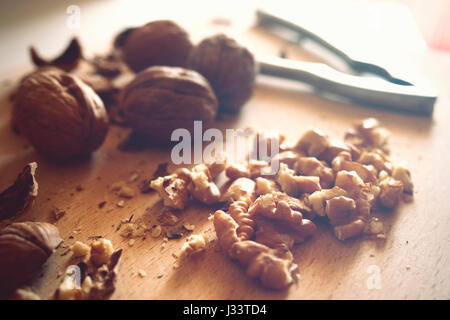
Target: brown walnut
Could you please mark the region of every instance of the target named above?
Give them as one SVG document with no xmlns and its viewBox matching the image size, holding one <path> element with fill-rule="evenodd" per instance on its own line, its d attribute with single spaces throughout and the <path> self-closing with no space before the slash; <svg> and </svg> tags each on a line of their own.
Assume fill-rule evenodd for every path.
<svg viewBox="0 0 450 320">
<path fill-rule="evenodd" d="M 172 131 L 179 128 L 185 128 L 192 132 L 194 120 L 202 120 L 204 127 L 214 121 L 217 113 L 217 100 L 214 93 L 206 80 L 201 75 L 194 71 L 176 67 L 153 66 L 138 74 L 134 80 L 121 91 L 120 106 L 127 123 L 137 132 L 152 142 L 161 143 L 169 143 Z"/>
<path fill-rule="evenodd" d="M 222 34 L 203 39 L 192 51 L 189 61 L 188 67 L 199 72 L 209 81 L 214 90 L 219 101 L 219 111 L 228 112 L 237 112 L 251 96 L 253 92 L 255 79 L 255 64 L 253 56 L 246 48 L 241 46 L 234 40 Z"/>
<path fill-rule="evenodd" d="M 159 65 L 185 67 L 190 53 L 193 47 L 188 34 L 185 30 L 175 23 L 168 20 L 159 20 L 150 22 L 143 26 L 134 30 L 129 31 L 129 33 L 122 36 L 126 38 L 123 48 L 124 59 L 127 64 L 133 71 L 137 72 L 141 71 L 150 66 Z"/>
<path fill-rule="evenodd" d="M 42 68 L 24 78 L 21 82 L 17 92 L 13 112 L 14 122 L 35 148 L 46 157 L 60 160 L 89 154 L 102 144 L 108 130 L 108 117 L 102 101 L 92 89 L 77 77 L 55 68 Z"/>
<path fill-rule="evenodd" d="M 0 230 L 0 296 L 9 292 L 21 284 L 31 279 L 52 253 L 55 248 L 60 244 L 61 240 L 58 229 L 53 224 L 38 222 L 23 222 L 19 223 L 14 223 Z"/>
</svg>

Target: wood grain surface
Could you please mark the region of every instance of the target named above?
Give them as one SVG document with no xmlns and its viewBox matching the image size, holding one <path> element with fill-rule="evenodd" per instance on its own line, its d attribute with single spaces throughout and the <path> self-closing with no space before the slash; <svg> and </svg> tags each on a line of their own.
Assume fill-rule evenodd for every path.
<svg viewBox="0 0 450 320">
<path fill-rule="evenodd" d="M 178 216 L 181 220 L 195 225 L 194 233 L 205 232 L 212 242 L 206 251 L 174 269 L 174 254 L 178 254 L 185 239 L 171 240 L 162 248 L 162 238 L 137 239 L 132 248 L 116 229 L 121 221 L 133 215 L 133 221 L 153 225 L 162 206 L 156 193 L 140 194 L 137 186 L 141 179 L 151 176 L 159 163 L 170 160 L 170 150 L 162 148 L 131 152 L 119 151 L 116 146 L 128 135 L 129 130 L 112 125 L 103 146 L 87 161 L 65 164 L 52 163 L 38 155 L 24 138 L 13 133 L 9 123 L 11 107 L 8 97 L 16 80 L 30 68 L 26 65 L 2 72 L 2 82 L 0 106 L 0 191 L 10 185 L 24 165 L 32 160 L 38 163 L 37 176 L 39 195 L 33 208 L 16 220 L 23 221 L 28 220 L 53 222 L 51 212 L 56 207 L 67 213 L 56 223 L 67 246 L 77 240 L 90 243 L 90 237 L 100 235 L 110 239 L 116 248 L 124 248 L 117 287 L 112 299 L 450 299 L 450 174 L 449 170 L 450 152 L 450 88 L 450 55 L 431 51 L 397 60 L 423 75 L 440 93 L 433 118 L 425 118 L 372 109 L 357 105 L 325 99 L 303 85 L 259 76 L 254 95 L 239 116 L 220 120 L 216 126 L 220 128 L 240 128 L 250 126 L 261 129 L 274 129 L 283 132 L 291 139 L 296 139 L 308 127 L 317 127 L 332 136 L 342 138 L 345 131 L 357 120 L 371 116 L 378 118 L 391 132 L 390 144 L 393 163 L 403 164 L 410 169 L 415 186 L 413 203 L 402 203 L 395 211 L 377 212 L 389 228 L 385 242 L 357 239 L 341 242 L 334 237 L 330 228 L 319 223 L 317 235 L 294 249 L 295 262 L 299 265 L 300 281 L 283 292 L 264 289 L 256 282 L 246 277 L 241 267 L 227 258 L 216 244 L 214 229 L 208 218 L 213 209 L 194 203 Z M 61 279 L 57 275 L 71 262 L 65 248 L 60 248 L 47 262 L 40 277 L 31 286 L 44 298 L 50 298 Z M 288 50 L 291 58 L 314 60 L 308 52 L 294 48 L 254 28 L 246 28 L 242 35 L 248 43 L 259 43 L 258 49 L 270 54 L 277 53 L 281 46 Z M 123 208 L 117 207 L 118 197 L 109 189 L 112 183 L 128 179 L 134 173 L 139 174 L 139 179 L 129 184 L 137 191 L 137 196 L 126 201 Z M 380 287 L 374 288 L 370 285 L 375 271 L 379 271 Z M 142 278 L 137 274 L 142 268 L 148 276 Z M 97 207 L 102 200 L 107 202 L 103 208 Z M 104 37 L 110 40 L 112 33 Z"/>
</svg>

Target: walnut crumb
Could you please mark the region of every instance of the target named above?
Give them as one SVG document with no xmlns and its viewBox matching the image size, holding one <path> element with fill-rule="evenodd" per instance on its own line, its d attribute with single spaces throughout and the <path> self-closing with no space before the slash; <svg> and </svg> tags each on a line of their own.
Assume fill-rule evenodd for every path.
<svg viewBox="0 0 450 320">
<path fill-rule="evenodd" d="M 151 236 L 154 238 L 156 238 L 160 236 L 162 232 L 162 229 L 160 225 L 156 225 L 152 226 L 151 232 Z"/>
<path fill-rule="evenodd" d="M 194 224 L 186 223 L 186 221 L 183 225 L 184 228 L 188 231 L 193 231 L 195 227 L 195 225 Z"/>
<path fill-rule="evenodd" d="M 73 257 L 84 257 L 90 254 L 90 247 L 87 245 L 79 241 L 77 241 L 71 246 L 72 254 L 73 252 Z"/>
<path fill-rule="evenodd" d="M 141 268 L 138 272 L 138 275 L 142 278 L 146 277 L 147 275 L 147 273 L 142 269 Z"/>
<path fill-rule="evenodd" d="M 51 212 L 52 216 L 55 221 L 59 221 L 66 213 L 65 210 L 64 210 L 57 208 L 53 208 Z"/>
<path fill-rule="evenodd" d="M 128 181 L 131 182 L 133 182 L 137 180 L 139 178 L 139 174 L 138 173 L 134 173 L 129 177 Z"/>
</svg>

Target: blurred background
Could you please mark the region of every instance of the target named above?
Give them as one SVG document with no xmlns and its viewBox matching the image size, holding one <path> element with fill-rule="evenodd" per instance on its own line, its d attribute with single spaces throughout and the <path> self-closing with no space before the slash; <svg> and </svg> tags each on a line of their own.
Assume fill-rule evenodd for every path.
<svg viewBox="0 0 450 320">
<path fill-rule="evenodd" d="M 166 18 L 175 20 L 191 32 L 194 42 L 206 35 L 222 31 L 238 38 L 244 38 L 254 50 L 259 50 L 265 44 L 251 41 L 245 34 L 254 22 L 254 9 L 261 6 L 274 8 L 292 16 L 304 26 L 343 47 L 354 56 L 363 56 L 379 62 L 383 61 L 396 67 L 395 61 L 405 54 L 419 54 L 429 47 L 435 50 L 450 50 L 450 0 L 353 0 L 243 1 L 205 1 L 201 0 L 187 1 L 134 1 L 116 0 L 80 1 L 68 0 L 56 1 L 46 0 L 38 1 L 16 0 L 14 1 L 2 1 L 0 5 L 0 38 L 2 45 L 0 56 L 0 68 L 3 72 L 29 63 L 27 48 L 32 44 L 45 56 L 51 57 L 60 52 L 72 35 L 78 35 L 86 53 L 101 53 L 108 49 L 112 37 L 124 27 L 140 25 L 154 19 Z"/>
</svg>

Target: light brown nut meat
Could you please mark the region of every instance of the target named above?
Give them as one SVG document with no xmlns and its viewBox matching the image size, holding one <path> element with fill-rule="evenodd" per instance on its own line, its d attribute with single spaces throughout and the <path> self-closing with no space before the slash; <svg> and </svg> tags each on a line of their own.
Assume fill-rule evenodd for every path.
<svg viewBox="0 0 450 320">
<path fill-rule="evenodd" d="M 257 196 L 263 195 L 265 194 L 274 192 L 279 191 L 279 188 L 275 181 L 267 179 L 262 177 L 259 177 L 255 179 L 256 187 L 255 191 Z"/>
<path fill-rule="evenodd" d="M 340 240 L 344 240 L 361 234 L 363 231 L 366 225 L 364 221 L 360 219 L 358 219 L 350 223 L 343 225 L 335 226 L 334 229 L 336 237 Z"/>
<path fill-rule="evenodd" d="M 285 230 L 280 230 L 283 228 L 278 228 L 269 220 L 259 216 L 256 220 L 258 228 L 255 234 L 255 241 L 259 243 L 263 244 L 273 249 L 282 249 L 287 250 L 293 247 L 295 242 L 294 238 L 295 234 L 288 232 Z"/>
<path fill-rule="evenodd" d="M 226 171 L 225 169 L 226 175 L 232 181 L 242 177 L 249 178 L 251 178 L 250 173 L 247 168 L 247 164 L 234 164 L 227 166 Z"/>
<path fill-rule="evenodd" d="M 305 176 L 318 176 L 320 179 L 320 184 L 322 188 L 329 188 L 333 184 L 334 180 L 334 174 L 333 169 L 329 168 L 325 162 L 320 161 L 316 158 L 312 157 L 300 157 L 297 161 L 294 167 L 294 170 Z"/>
<path fill-rule="evenodd" d="M 304 240 L 313 234 L 316 230 L 314 223 L 308 219 L 304 219 L 302 214 L 300 211 L 296 211 L 292 209 L 287 201 L 279 200 L 273 194 L 268 194 L 260 197 L 252 204 L 248 211 L 251 217 L 255 217 L 259 215 L 265 217 L 274 221 L 282 227 L 288 230 L 295 230 L 300 238 Z"/>
<path fill-rule="evenodd" d="M 199 165 L 194 167 L 189 174 L 190 176 L 190 184 L 188 185 L 188 189 L 192 197 L 204 203 L 208 204 L 212 204 L 218 202 L 220 198 L 220 192 L 216 184 L 212 181 L 212 177 L 208 168 L 204 165 Z"/>
<path fill-rule="evenodd" d="M 329 219 L 331 225 L 335 225 L 342 224 L 342 221 L 345 221 L 349 216 L 356 208 L 356 204 L 354 200 L 350 198 L 343 196 L 335 197 L 331 199 L 326 201 L 326 213 Z"/>
<path fill-rule="evenodd" d="M 340 153 L 342 152 L 346 152 L 350 154 L 352 153 L 350 146 L 341 141 L 336 139 L 330 138 L 328 147 L 319 155 L 317 157 L 318 159 L 323 160 L 329 163 L 331 163 L 334 158 Z"/>
<path fill-rule="evenodd" d="M 343 189 L 337 186 L 336 186 L 331 189 L 325 189 L 318 191 L 315 192 L 308 196 L 308 200 L 309 204 L 312 208 L 315 213 L 320 216 L 325 216 L 325 207 L 326 201 L 332 198 L 347 195 L 347 192 Z"/>
<path fill-rule="evenodd" d="M 248 213 L 249 205 L 244 201 L 234 201 L 230 206 L 227 213 L 237 222 L 238 226 L 236 231 L 238 236 L 240 240 L 250 240 L 254 233 L 255 223 Z"/>
<path fill-rule="evenodd" d="M 259 160 L 251 160 L 244 164 L 233 164 L 228 166 L 225 172 L 227 176 L 230 180 L 234 180 L 242 177 L 249 178 L 253 179 L 260 176 L 267 177 L 272 177 L 276 173 L 271 173 L 270 166 L 267 162 Z"/>
<path fill-rule="evenodd" d="M 221 210 L 215 212 L 213 220 L 214 227 L 221 246 L 224 251 L 230 256 L 233 244 L 240 241 L 240 240 L 237 234 L 237 230 L 239 226 L 235 220 L 228 214 Z"/>
<path fill-rule="evenodd" d="M 245 267 L 248 276 L 259 279 L 264 287 L 275 289 L 284 289 L 294 282 L 295 278 L 295 271 L 297 270 L 297 266 L 291 259 L 281 258 L 276 255 L 276 251 L 264 245 L 251 241 L 242 241 L 234 244 L 232 249 L 231 256 L 239 261 L 241 265 Z"/>
<path fill-rule="evenodd" d="M 399 165 L 395 167 L 392 173 L 392 177 L 397 180 L 402 182 L 403 186 L 403 190 L 404 192 L 409 194 L 413 194 L 414 186 L 411 177 L 410 171 L 404 167 Z"/>
<path fill-rule="evenodd" d="M 287 165 L 290 169 L 294 169 L 294 166 L 299 158 L 307 156 L 306 155 L 306 154 L 302 152 L 298 151 L 294 151 L 288 150 L 289 151 L 284 151 L 279 153 L 273 157 L 272 161 L 276 161 L 279 163 L 283 163 Z"/>
<path fill-rule="evenodd" d="M 168 176 L 160 177 L 151 181 L 150 186 L 153 189 L 157 191 L 160 196 L 163 200 L 165 206 L 177 209 L 184 209 L 188 201 L 189 195 L 188 187 L 189 181 L 185 176 L 181 177 L 180 173 L 176 173 Z"/>
<path fill-rule="evenodd" d="M 316 130 L 310 129 L 303 134 L 298 141 L 295 147 L 297 149 L 305 152 L 310 156 L 315 157 L 325 151 L 329 145 L 329 141 L 328 137 L 324 134 Z"/>
<path fill-rule="evenodd" d="M 343 170 L 348 171 L 352 171 L 356 172 L 359 177 L 363 180 L 363 182 L 377 183 L 377 179 L 375 174 L 373 172 L 363 165 L 360 163 L 345 160 L 341 162 L 340 166 L 339 171 Z"/>
<path fill-rule="evenodd" d="M 246 178 L 238 178 L 229 186 L 227 190 L 222 196 L 220 200 L 222 202 L 226 202 L 231 203 L 235 201 L 244 201 L 250 204 L 255 200 L 255 190 L 256 184 L 253 180 Z"/>
<path fill-rule="evenodd" d="M 383 170 L 389 173 L 390 175 L 392 172 L 392 164 L 385 154 L 378 150 L 373 150 L 369 152 L 365 151 L 362 152 L 359 159 L 358 158 L 358 162 L 367 165 L 372 165 L 379 171 Z"/>
<path fill-rule="evenodd" d="M 354 171 L 348 171 L 342 170 L 337 173 L 336 177 L 335 186 L 337 186 L 343 189 L 348 193 L 351 198 L 355 198 L 359 192 L 364 183 L 360 176 Z"/>
<path fill-rule="evenodd" d="M 188 237 L 182 247 L 181 250 L 180 258 L 187 257 L 191 256 L 205 250 L 207 243 L 208 240 L 205 234 L 200 235 L 196 234 L 193 234 Z"/>
<path fill-rule="evenodd" d="M 108 263 L 111 257 L 114 252 L 114 249 L 112 244 L 110 240 L 103 238 L 102 238 L 95 241 L 91 244 L 91 248 L 90 255 L 91 253 L 90 261 L 96 266 L 100 266 L 104 264 Z"/>
<path fill-rule="evenodd" d="M 384 227 L 383 223 L 378 219 L 379 218 L 373 217 L 368 222 L 364 230 L 364 233 L 369 235 L 373 235 L 384 234 Z"/>
<path fill-rule="evenodd" d="M 288 168 L 286 164 L 280 164 L 280 168 L 277 177 L 277 181 L 280 185 L 282 190 L 291 196 L 298 196 L 304 193 L 311 193 L 315 191 L 321 190 L 320 182 L 320 178 L 315 176 L 299 176 L 295 175 L 295 171 Z"/>
<path fill-rule="evenodd" d="M 355 145 L 356 147 L 363 148 L 375 148 L 382 149 L 384 153 L 388 153 L 387 145 L 389 134 L 388 130 L 384 128 L 380 127 L 378 120 L 374 118 L 368 118 L 363 120 L 359 123 L 355 124 L 354 127 L 348 130 L 345 136 L 345 141 Z"/>
<path fill-rule="evenodd" d="M 308 203 L 306 194 L 300 198 L 298 198 L 292 197 L 282 192 L 272 192 L 272 194 L 276 202 L 285 201 L 292 210 L 301 212 L 303 216 L 310 220 L 314 218 L 315 214 L 309 206 Z"/>
<path fill-rule="evenodd" d="M 379 185 L 380 189 L 379 200 L 382 205 L 388 208 L 392 208 L 396 207 L 402 198 L 403 189 L 403 185 L 401 181 L 396 180 L 392 178 L 389 178 L 382 181 Z"/>
</svg>

